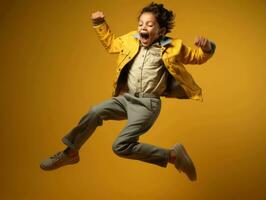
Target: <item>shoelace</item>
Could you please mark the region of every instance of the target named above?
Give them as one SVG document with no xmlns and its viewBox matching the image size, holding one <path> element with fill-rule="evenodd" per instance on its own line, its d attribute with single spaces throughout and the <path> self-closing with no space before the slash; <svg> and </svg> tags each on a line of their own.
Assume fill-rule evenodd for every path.
<svg viewBox="0 0 266 200">
<path fill-rule="evenodd" d="M 64 153 L 63 152 L 59 152 L 54 155 L 50 157 L 52 159 L 59 160 L 63 157 Z"/>
</svg>

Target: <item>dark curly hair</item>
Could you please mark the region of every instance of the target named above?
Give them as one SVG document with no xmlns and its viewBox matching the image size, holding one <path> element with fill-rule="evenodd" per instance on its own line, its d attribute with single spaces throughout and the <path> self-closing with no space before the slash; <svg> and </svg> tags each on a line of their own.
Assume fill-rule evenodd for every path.
<svg viewBox="0 0 266 200">
<path fill-rule="evenodd" d="M 163 4 L 159 4 L 152 2 L 147 6 L 143 8 L 138 17 L 138 21 L 140 17 L 143 13 L 149 12 L 152 13 L 155 17 L 161 29 L 162 28 L 166 28 L 166 33 L 164 34 L 170 33 L 174 26 L 174 17 L 175 19 L 174 13 L 170 10 L 165 9 Z"/>
</svg>

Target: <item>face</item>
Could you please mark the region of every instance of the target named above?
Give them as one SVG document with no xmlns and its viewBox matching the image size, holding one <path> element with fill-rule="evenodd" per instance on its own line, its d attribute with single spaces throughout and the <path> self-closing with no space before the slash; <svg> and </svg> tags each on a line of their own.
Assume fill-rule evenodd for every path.
<svg viewBox="0 0 266 200">
<path fill-rule="evenodd" d="M 148 12 L 144 13 L 140 16 L 138 24 L 138 30 L 140 37 L 140 41 L 143 46 L 147 47 L 154 43 L 159 37 L 165 33 L 165 29 L 163 28 L 161 29 L 155 17 L 152 13 Z"/>
</svg>

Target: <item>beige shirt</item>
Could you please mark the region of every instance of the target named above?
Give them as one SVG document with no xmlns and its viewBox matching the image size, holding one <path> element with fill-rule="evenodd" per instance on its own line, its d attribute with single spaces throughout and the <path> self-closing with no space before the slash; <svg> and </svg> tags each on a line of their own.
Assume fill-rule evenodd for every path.
<svg viewBox="0 0 266 200">
<path fill-rule="evenodd" d="M 157 44 L 153 44 L 153 45 L 149 47 L 145 47 L 141 46 L 139 52 L 133 61 L 133 62 L 128 74 L 127 84 L 130 92 L 140 92 L 151 93 L 159 95 L 163 93 L 166 88 L 167 77 L 168 73 L 167 74 L 162 59 L 162 51 L 161 47 Z"/>
</svg>

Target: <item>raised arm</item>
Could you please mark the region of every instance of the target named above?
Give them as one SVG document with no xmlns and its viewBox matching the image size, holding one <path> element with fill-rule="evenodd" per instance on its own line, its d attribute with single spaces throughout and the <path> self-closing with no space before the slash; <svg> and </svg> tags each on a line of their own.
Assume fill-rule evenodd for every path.
<svg viewBox="0 0 266 200">
<path fill-rule="evenodd" d="M 178 60 L 184 64 L 201 64 L 205 63 L 208 59 L 212 57 L 215 51 L 216 47 L 215 43 L 207 39 L 200 36 L 201 37 L 196 37 L 194 44 L 198 47 L 194 48 L 188 47 L 186 45 L 182 44 L 182 45 L 179 57 L 178 55 Z"/>
<path fill-rule="evenodd" d="M 105 20 L 105 16 L 104 16 L 103 12 L 99 11 L 92 13 L 91 18 L 93 26 L 97 34 L 97 35 L 101 42 L 103 46 L 104 46 L 108 53 L 119 53 L 121 49 L 121 43 L 122 43 L 119 37 L 118 38 L 112 33 L 111 32 L 109 27 Z"/>
</svg>

